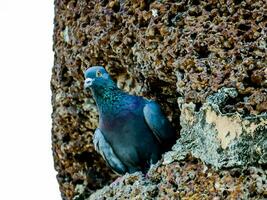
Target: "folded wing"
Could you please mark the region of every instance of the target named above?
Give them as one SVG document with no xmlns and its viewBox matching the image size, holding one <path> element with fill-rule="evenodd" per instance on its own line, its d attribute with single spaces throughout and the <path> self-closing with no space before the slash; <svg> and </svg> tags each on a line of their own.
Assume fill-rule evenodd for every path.
<svg viewBox="0 0 267 200">
<path fill-rule="evenodd" d="M 171 147 L 176 141 L 176 135 L 174 130 L 172 126 L 168 120 L 162 112 L 159 105 L 156 102 L 152 101 L 148 101 L 148 102 L 144 107 L 143 111 L 145 120 L 151 130 L 159 142 L 165 149 L 165 150 L 169 150 Z"/>
<path fill-rule="evenodd" d="M 100 153 L 104 159 L 112 169 L 114 171 L 119 174 L 125 174 L 127 170 L 125 165 L 122 163 L 114 152 L 112 148 L 108 142 L 105 139 L 100 129 L 97 128 L 95 131 L 93 138 L 93 141 L 96 151 Z"/>
</svg>

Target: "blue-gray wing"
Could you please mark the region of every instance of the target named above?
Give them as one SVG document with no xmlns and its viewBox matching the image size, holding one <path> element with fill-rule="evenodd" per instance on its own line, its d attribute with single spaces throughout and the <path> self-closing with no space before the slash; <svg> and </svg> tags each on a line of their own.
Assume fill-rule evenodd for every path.
<svg viewBox="0 0 267 200">
<path fill-rule="evenodd" d="M 97 152 L 101 154 L 101 155 L 107 163 L 116 173 L 121 174 L 125 174 L 127 170 L 125 166 L 119 159 L 108 142 L 105 139 L 100 129 L 97 128 L 95 131 L 93 138 L 93 140 L 94 146 Z"/>
<path fill-rule="evenodd" d="M 168 120 L 162 112 L 159 105 L 156 102 L 152 101 L 148 101 L 148 102 L 144 107 L 143 111 L 145 120 L 151 130 L 156 137 L 160 144 L 164 145 L 165 146 L 169 146 L 175 143 L 176 141 L 176 135 L 174 130 L 172 126 Z"/>
</svg>

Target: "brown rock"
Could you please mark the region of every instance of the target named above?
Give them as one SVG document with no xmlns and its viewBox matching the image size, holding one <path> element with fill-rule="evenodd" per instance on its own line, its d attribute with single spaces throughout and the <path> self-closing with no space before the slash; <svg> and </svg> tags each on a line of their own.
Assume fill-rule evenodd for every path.
<svg viewBox="0 0 267 200">
<path fill-rule="evenodd" d="M 78 0 L 55 0 L 54 45 L 55 59 L 51 82 L 53 113 L 52 139 L 55 168 L 58 172 L 58 179 L 63 198 L 72 199 L 83 188 L 88 194 L 114 180 L 114 175 L 94 150 L 91 140 L 93 132 L 97 125 L 97 112 L 93 100 L 83 92 L 83 70 L 92 65 L 104 65 L 121 88 L 128 92 L 157 100 L 176 128 L 179 132 L 179 109 L 177 105 L 177 99 L 180 95 L 188 102 L 193 102 L 200 107 L 208 96 L 222 87 L 234 87 L 238 89 L 238 96 L 225 104 L 225 111 L 237 111 L 244 115 L 266 113 L 266 95 L 267 81 L 266 68 L 267 64 L 266 55 L 266 2 L 262 0 L 256 1 L 185 1 L 132 1 L 128 0 L 122 1 L 115 0 L 105 1 L 96 0 L 92 1 Z"/>
</svg>

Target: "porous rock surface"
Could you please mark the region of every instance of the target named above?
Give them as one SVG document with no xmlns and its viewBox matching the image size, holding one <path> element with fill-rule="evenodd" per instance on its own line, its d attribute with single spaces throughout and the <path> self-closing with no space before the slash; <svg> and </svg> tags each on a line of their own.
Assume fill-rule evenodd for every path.
<svg viewBox="0 0 267 200">
<path fill-rule="evenodd" d="M 206 103 L 204 103 L 200 110 L 196 110 L 196 105 L 192 103 L 184 103 L 182 98 L 178 99 L 181 110 L 180 122 L 181 124 L 181 137 L 173 147 L 173 151 L 168 152 L 164 156 L 164 164 L 170 163 L 176 160 L 182 159 L 189 154 L 191 154 L 195 157 L 199 158 L 204 162 L 211 165 L 216 169 L 240 167 L 251 165 L 267 165 L 267 113 L 256 116 L 250 116 L 242 117 L 238 112 L 223 114 L 220 110 L 230 98 L 234 98 L 238 95 L 236 89 L 232 88 L 222 88 L 216 93 L 208 97 Z"/>
<path fill-rule="evenodd" d="M 94 149 L 92 143 L 92 134 L 97 125 L 98 119 L 96 107 L 90 95 L 83 92 L 83 73 L 86 68 L 92 65 L 104 65 L 108 71 L 117 82 L 119 87 L 132 94 L 136 94 L 155 99 L 161 104 L 163 110 L 172 122 L 178 133 L 182 125 L 181 135 L 190 129 L 187 125 L 188 121 L 181 118 L 181 125 L 179 119 L 180 115 L 179 104 L 183 111 L 193 112 L 189 117 L 195 116 L 198 125 L 193 126 L 192 137 L 197 138 L 196 126 L 200 126 L 201 114 L 207 123 L 204 128 L 213 126 L 220 134 L 216 136 L 216 131 L 212 132 L 213 136 L 205 141 L 210 143 L 215 137 L 221 142 L 213 145 L 223 144 L 221 152 L 227 152 L 232 155 L 229 149 L 235 146 L 235 142 L 239 135 L 240 131 L 230 130 L 230 136 L 220 127 L 220 121 L 229 119 L 227 114 L 231 113 L 244 130 L 247 126 L 239 120 L 248 120 L 248 125 L 252 131 L 254 124 L 265 120 L 264 114 L 267 110 L 267 61 L 266 56 L 267 22 L 267 6 L 265 0 L 194 1 L 196 0 L 164 1 L 95 0 L 91 1 L 81 0 L 55 0 L 54 41 L 55 60 L 51 80 L 53 115 L 53 126 L 52 131 L 53 153 L 58 180 L 63 199 L 86 198 L 93 192 L 114 180 L 115 176 L 106 166 L 104 162 Z M 220 112 L 213 105 L 204 105 L 208 96 L 223 87 L 236 89 L 236 94 L 220 105 Z M 203 152 L 199 151 L 200 143 L 197 143 L 192 155 L 215 167 L 225 167 L 224 162 L 217 157 L 211 159 Z M 230 157 L 232 161 L 239 160 L 241 164 L 259 164 L 264 161 L 264 151 L 257 148 L 251 151 L 261 152 L 254 158 L 246 158 Z M 182 156 L 169 153 L 164 157 L 166 165 L 171 167 L 177 158 Z M 185 146 L 183 152 L 187 152 L 189 146 Z M 182 148 L 178 142 L 175 148 Z M 210 115 L 204 115 L 208 110 Z M 236 167 L 232 164 L 228 167 Z"/>
<path fill-rule="evenodd" d="M 267 196 L 266 171 L 260 168 L 250 167 L 246 169 L 235 169 L 215 171 L 204 164 L 199 160 L 187 156 L 186 161 L 173 162 L 173 163 L 166 165 L 159 163 L 150 170 L 146 177 L 140 173 L 131 174 L 127 174 L 116 183 L 107 186 L 91 195 L 91 196 L 85 200 L 101 200 L 108 199 L 112 200 L 121 199 L 150 200 L 159 199 L 163 200 L 168 199 L 183 199 L 188 200 L 211 199 L 215 200 L 226 199 L 265 199 Z"/>
</svg>

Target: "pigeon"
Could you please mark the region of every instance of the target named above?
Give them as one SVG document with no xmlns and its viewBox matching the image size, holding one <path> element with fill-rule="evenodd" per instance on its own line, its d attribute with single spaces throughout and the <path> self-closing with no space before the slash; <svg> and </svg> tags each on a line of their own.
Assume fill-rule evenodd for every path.
<svg viewBox="0 0 267 200">
<path fill-rule="evenodd" d="M 140 96 L 131 95 L 119 89 L 103 66 L 92 66 L 86 70 L 84 74 L 85 78 L 84 87 L 86 91 L 91 90 L 93 97 L 96 102 L 99 115 L 99 124 L 94 133 L 93 140 L 94 146 L 97 152 L 101 154 L 101 155 L 112 170 L 118 174 L 122 175 L 126 173 L 133 173 L 137 171 L 146 172 L 152 164 L 154 164 L 160 159 L 162 154 L 170 149 L 176 141 L 176 134 L 174 129 L 161 110 L 159 104 L 152 100 L 149 100 Z"/>
</svg>

